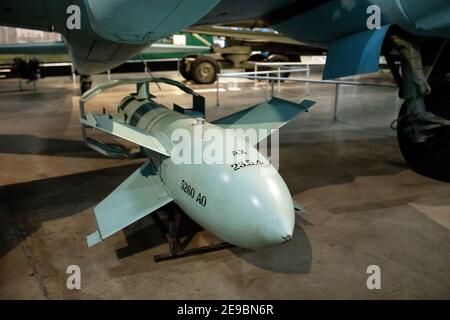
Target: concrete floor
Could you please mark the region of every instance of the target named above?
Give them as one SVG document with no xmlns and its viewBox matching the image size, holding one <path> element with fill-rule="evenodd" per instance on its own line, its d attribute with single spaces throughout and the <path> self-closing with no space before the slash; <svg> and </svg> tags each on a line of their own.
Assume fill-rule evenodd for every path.
<svg viewBox="0 0 450 320">
<path fill-rule="evenodd" d="M 84 237 L 96 229 L 91 209 L 132 173 L 142 161 L 107 160 L 85 147 L 81 140 L 78 118 L 78 96 L 68 78 L 50 78 L 39 82 L 37 91 L 18 92 L 17 80 L 0 80 L 0 299 L 63 299 L 205 299 L 262 299 L 266 298 L 307 299 L 327 298 L 414 299 L 450 299 L 450 185 L 417 175 L 407 167 L 397 147 L 395 133 L 389 127 L 401 104 L 394 88 L 342 87 L 337 124 L 332 122 L 334 86 L 313 84 L 309 98 L 318 101 L 317 106 L 282 129 L 280 136 L 280 171 L 294 197 L 310 211 L 297 219 L 294 240 L 282 246 L 254 251 L 234 249 L 160 263 L 153 263 L 153 255 L 165 252 L 167 247 L 159 231 L 152 225 L 141 231 L 139 237 L 128 247 L 123 233 L 119 233 L 98 246 L 88 249 Z M 265 85 L 246 81 L 222 82 L 221 107 L 216 109 L 214 86 L 192 86 L 207 98 L 207 119 L 212 120 L 262 101 L 265 94 Z M 112 111 L 132 87 L 123 87 L 101 96 L 90 108 L 100 110 L 104 105 Z M 66 268 L 70 265 L 79 265 L 82 273 L 82 290 L 69 291 L 66 287 Z M 304 85 L 285 83 L 277 95 L 295 101 L 304 99 Z M 186 105 L 186 97 L 164 86 L 161 91 L 155 88 L 154 92 L 168 107 L 173 102 Z M 366 269 L 370 264 L 381 267 L 381 290 L 368 290 Z M 195 240 L 199 243 L 210 241 L 211 237 L 205 231 Z M 388 75 L 377 75 L 369 81 L 391 81 Z M 175 72 L 164 75 L 176 77 Z"/>
</svg>

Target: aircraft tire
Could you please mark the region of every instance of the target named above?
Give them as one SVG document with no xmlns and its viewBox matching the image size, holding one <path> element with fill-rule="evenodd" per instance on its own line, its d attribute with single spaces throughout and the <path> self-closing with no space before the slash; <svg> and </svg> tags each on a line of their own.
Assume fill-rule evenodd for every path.
<svg viewBox="0 0 450 320">
<path fill-rule="evenodd" d="M 193 81 L 198 84 L 210 84 L 214 83 L 217 79 L 217 75 L 220 71 L 220 67 L 218 63 L 214 58 L 207 56 L 199 56 L 196 60 L 191 63 L 191 67 L 190 71 Z"/>
<path fill-rule="evenodd" d="M 196 56 L 186 56 L 181 59 L 179 69 L 180 67 L 180 73 L 186 81 L 187 80 L 192 80 L 192 76 L 190 72 L 190 67 L 188 71 L 188 64 L 187 60 L 190 58 L 196 58 Z"/>
<path fill-rule="evenodd" d="M 267 62 L 290 62 L 290 60 L 287 56 L 280 54 L 273 54 L 268 57 Z M 281 73 L 281 77 L 288 78 L 290 75 L 289 71 L 284 73 Z M 277 76 L 277 74 L 272 74 L 272 76 Z M 284 82 L 284 80 L 280 81 L 283 82 Z M 271 69 L 274 70 L 276 69 Z"/>
<path fill-rule="evenodd" d="M 247 61 L 250 62 L 262 62 L 266 60 L 266 57 L 264 55 L 260 54 L 252 54 Z M 246 67 L 245 72 L 250 72 L 254 71 L 254 68 L 247 68 Z"/>
<path fill-rule="evenodd" d="M 262 62 L 267 58 L 262 54 L 253 54 L 249 57 L 248 61 L 255 62 Z"/>
<path fill-rule="evenodd" d="M 88 75 L 80 75 L 80 88 L 81 94 L 83 94 L 92 88 L 92 78 Z"/>
<path fill-rule="evenodd" d="M 450 126 L 443 126 L 434 130 L 434 135 L 425 142 L 421 143 L 414 143 L 405 128 L 408 125 L 406 115 L 407 108 L 405 102 L 400 111 L 398 120 L 397 131 L 398 143 L 402 154 L 406 161 L 412 169 L 418 173 L 431 178 L 443 181 L 450 182 Z M 448 93 L 450 90 L 450 81 L 442 81 L 434 83 L 430 83 L 433 93 L 425 98 L 425 102 L 428 110 L 442 117 L 450 120 L 450 96 Z"/>
</svg>

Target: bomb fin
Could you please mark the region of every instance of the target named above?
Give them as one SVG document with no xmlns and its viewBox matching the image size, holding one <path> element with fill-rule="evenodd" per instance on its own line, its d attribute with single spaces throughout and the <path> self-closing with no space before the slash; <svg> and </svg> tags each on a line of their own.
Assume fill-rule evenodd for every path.
<svg viewBox="0 0 450 320">
<path fill-rule="evenodd" d="M 301 213 L 306 214 L 304 213 L 309 213 L 304 207 L 303 205 L 302 205 L 294 199 L 292 199 L 293 201 L 293 205 L 295 210 L 300 212 Z"/>
<path fill-rule="evenodd" d="M 226 129 L 242 129 L 244 132 L 249 129 L 255 129 L 258 133 L 258 142 L 259 142 L 292 120 L 298 115 L 303 112 L 307 112 L 309 108 L 313 106 L 316 102 L 309 100 L 305 100 L 299 104 L 288 101 L 274 96 L 271 100 L 249 108 L 225 117 L 210 123 Z"/>
<path fill-rule="evenodd" d="M 88 112 L 86 114 L 86 119 L 80 117 L 80 122 L 85 125 L 102 131 L 132 142 L 146 148 L 167 156 L 169 156 L 169 154 L 164 146 L 154 137 L 147 132 L 143 130 L 112 119 L 109 115 L 98 115 Z"/>
<path fill-rule="evenodd" d="M 148 161 L 137 170 L 106 198 L 93 209 L 98 231 L 87 237 L 88 246 L 90 247 L 100 242 L 106 238 L 128 226 L 167 204 L 173 201 L 166 188 L 153 166 L 152 161 Z"/>
</svg>

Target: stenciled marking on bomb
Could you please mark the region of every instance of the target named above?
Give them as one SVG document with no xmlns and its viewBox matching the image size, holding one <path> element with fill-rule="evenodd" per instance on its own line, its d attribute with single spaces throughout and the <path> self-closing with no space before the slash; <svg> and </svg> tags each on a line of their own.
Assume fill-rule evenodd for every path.
<svg viewBox="0 0 450 320">
<path fill-rule="evenodd" d="M 266 164 L 258 159 L 256 162 L 254 162 L 250 160 L 246 160 L 244 161 L 240 161 L 236 163 L 231 165 L 231 169 L 232 167 L 234 171 L 238 171 L 239 170 L 247 167 L 258 166 L 263 166 Z"/>
<path fill-rule="evenodd" d="M 205 207 L 207 203 L 207 197 L 203 194 L 201 192 L 196 195 L 196 189 L 184 180 L 181 180 L 181 190 L 183 190 L 183 192 L 193 199 L 195 198 L 196 203 L 200 204 L 201 206 Z"/>
</svg>

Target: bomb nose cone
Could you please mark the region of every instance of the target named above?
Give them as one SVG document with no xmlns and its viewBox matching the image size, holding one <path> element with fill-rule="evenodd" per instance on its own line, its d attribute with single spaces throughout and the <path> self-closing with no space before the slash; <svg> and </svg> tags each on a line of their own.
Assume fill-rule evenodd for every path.
<svg viewBox="0 0 450 320">
<path fill-rule="evenodd" d="M 232 212 L 236 214 L 235 222 L 240 221 L 235 228 L 234 234 L 225 240 L 241 247 L 252 249 L 280 245 L 289 241 L 292 239 L 295 225 L 295 215 L 293 203 L 290 193 L 281 177 L 277 174 L 269 176 L 255 176 L 242 179 L 235 190 L 239 188 L 249 191 L 246 193 L 235 193 L 235 199 L 232 203 Z"/>
<path fill-rule="evenodd" d="M 287 210 L 283 215 L 283 220 L 278 224 L 273 226 L 273 228 L 270 233 L 267 233 L 264 240 L 267 246 L 278 245 L 283 244 L 293 239 L 294 224 L 290 218 L 291 214 L 291 210 Z"/>
<path fill-rule="evenodd" d="M 282 239 L 285 241 L 282 243 L 290 242 L 288 241 L 292 240 L 292 235 L 285 235 L 287 236 L 283 236 Z"/>
</svg>

